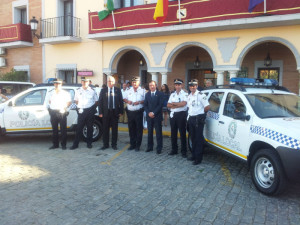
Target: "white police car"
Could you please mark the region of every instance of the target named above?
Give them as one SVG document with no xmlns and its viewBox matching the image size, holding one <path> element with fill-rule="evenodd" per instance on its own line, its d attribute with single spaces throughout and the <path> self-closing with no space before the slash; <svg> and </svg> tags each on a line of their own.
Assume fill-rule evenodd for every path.
<svg viewBox="0 0 300 225">
<path fill-rule="evenodd" d="M 207 114 L 204 135 L 207 144 L 241 159 L 248 162 L 253 182 L 258 190 L 267 195 L 273 195 L 281 193 L 284 189 L 287 179 L 295 179 L 300 180 L 300 97 L 287 91 L 287 89 L 280 87 L 272 80 L 263 80 L 247 78 L 234 78 L 230 81 L 236 84 L 225 86 L 216 86 L 211 89 L 203 91 L 208 97 L 211 108 Z"/>
<path fill-rule="evenodd" d="M 50 121 L 50 117 L 47 106 L 49 101 L 50 93 L 54 88 L 53 84 L 41 84 L 20 93 L 4 103 L 0 104 L 0 135 L 34 132 L 47 132 L 52 131 L 52 129 Z M 70 107 L 69 114 L 67 118 L 67 127 L 68 131 L 74 131 L 76 127 L 77 123 L 77 116 L 78 116 L 75 103 L 73 102 Z M 93 127 L 94 127 L 93 134 L 93 141 L 97 140 L 101 137 L 102 133 L 102 122 L 100 118 L 95 114 L 95 121 Z M 63 85 L 63 89 L 69 92 L 71 96 L 73 101 L 76 89 L 77 89 L 82 85 Z M 85 126 L 83 129 L 83 138 L 86 139 L 87 130 Z"/>
</svg>

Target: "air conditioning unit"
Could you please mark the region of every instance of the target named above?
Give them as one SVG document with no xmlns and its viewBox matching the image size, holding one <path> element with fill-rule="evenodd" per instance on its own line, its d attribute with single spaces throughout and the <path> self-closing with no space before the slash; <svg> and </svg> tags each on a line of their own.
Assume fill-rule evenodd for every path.
<svg viewBox="0 0 300 225">
<path fill-rule="evenodd" d="M 6 53 L 6 49 L 4 48 L 0 48 L 0 55 L 5 55 Z"/>
<path fill-rule="evenodd" d="M 0 57 L 0 67 L 6 67 L 6 59 L 2 57 Z"/>
</svg>

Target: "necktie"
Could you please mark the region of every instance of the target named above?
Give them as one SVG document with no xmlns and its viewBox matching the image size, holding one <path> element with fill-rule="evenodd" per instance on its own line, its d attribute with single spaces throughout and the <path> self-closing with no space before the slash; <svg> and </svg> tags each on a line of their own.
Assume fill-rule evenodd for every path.
<svg viewBox="0 0 300 225">
<path fill-rule="evenodd" d="M 113 100 L 112 87 L 110 90 L 109 103 L 109 109 L 113 109 Z"/>
<path fill-rule="evenodd" d="M 151 97 L 154 98 L 154 93 L 151 93 Z"/>
</svg>

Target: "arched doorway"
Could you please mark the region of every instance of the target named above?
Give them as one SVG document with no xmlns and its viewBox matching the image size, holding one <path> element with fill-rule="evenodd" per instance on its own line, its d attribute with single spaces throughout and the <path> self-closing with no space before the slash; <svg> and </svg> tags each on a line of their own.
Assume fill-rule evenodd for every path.
<svg viewBox="0 0 300 225">
<path fill-rule="evenodd" d="M 287 87 L 291 92 L 299 93 L 299 74 L 297 68 L 297 63 L 294 55 L 292 51 L 286 46 L 281 43 L 266 40 L 257 44 L 251 48 L 249 50 L 245 55 L 241 63 L 241 69 L 237 76 L 241 77 L 245 77 L 264 78 L 274 79 L 278 81 L 280 85 Z"/>
</svg>

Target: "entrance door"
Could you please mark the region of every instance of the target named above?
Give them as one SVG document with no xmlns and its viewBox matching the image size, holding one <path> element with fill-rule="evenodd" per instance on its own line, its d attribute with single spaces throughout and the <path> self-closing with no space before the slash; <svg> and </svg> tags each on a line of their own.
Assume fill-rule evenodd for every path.
<svg viewBox="0 0 300 225">
<path fill-rule="evenodd" d="M 64 36 L 73 36 L 73 23 L 72 25 L 73 17 L 73 0 L 67 0 L 69 1 L 64 1 Z"/>
<path fill-rule="evenodd" d="M 213 69 L 192 69 L 188 71 L 188 81 L 192 79 L 197 79 L 198 81 L 198 86 L 202 87 L 206 86 L 204 85 L 206 80 L 206 79 L 210 79 L 212 81 L 213 85 L 216 84 L 215 71 L 214 73 Z M 188 88 L 188 83 L 187 85 L 187 90 Z"/>
<path fill-rule="evenodd" d="M 59 78 L 62 79 L 65 83 L 69 84 L 73 84 L 75 82 L 74 75 L 74 71 L 72 70 L 68 71 L 60 71 L 59 74 Z"/>
</svg>

